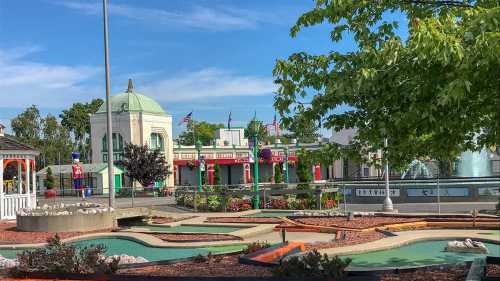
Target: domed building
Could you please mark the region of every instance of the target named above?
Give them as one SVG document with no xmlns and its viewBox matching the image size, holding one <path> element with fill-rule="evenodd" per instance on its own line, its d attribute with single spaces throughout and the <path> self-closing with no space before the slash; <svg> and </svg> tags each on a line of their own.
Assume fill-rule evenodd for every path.
<svg viewBox="0 0 500 281">
<path fill-rule="evenodd" d="M 127 143 L 132 143 L 138 145 L 147 145 L 152 149 L 160 149 L 164 154 L 169 165 L 173 170 L 172 116 L 167 113 L 157 102 L 150 98 L 135 91 L 131 80 L 129 80 L 128 88 L 126 92 L 118 94 L 111 97 L 112 112 L 113 150 L 113 159 L 118 160 L 122 159 L 124 146 Z M 106 104 L 104 103 L 95 114 L 90 117 L 91 131 L 92 163 L 103 163 L 107 162 L 108 156 L 106 130 Z M 171 174 L 163 183 L 155 183 L 156 186 L 174 186 L 174 178 Z M 121 181 L 114 186 L 131 186 L 127 179 L 116 178 L 115 181 Z"/>
</svg>

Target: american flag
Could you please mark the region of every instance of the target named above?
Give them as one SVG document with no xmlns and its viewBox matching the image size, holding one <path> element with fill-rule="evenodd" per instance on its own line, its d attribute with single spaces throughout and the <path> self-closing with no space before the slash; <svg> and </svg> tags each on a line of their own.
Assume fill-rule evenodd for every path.
<svg viewBox="0 0 500 281">
<path fill-rule="evenodd" d="M 194 112 L 191 112 L 189 113 L 184 117 L 183 118 L 179 123 L 178 125 L 182 125 L 184 123 L 189 123 L 191 121 L 192 113 Z"/>
</svg>

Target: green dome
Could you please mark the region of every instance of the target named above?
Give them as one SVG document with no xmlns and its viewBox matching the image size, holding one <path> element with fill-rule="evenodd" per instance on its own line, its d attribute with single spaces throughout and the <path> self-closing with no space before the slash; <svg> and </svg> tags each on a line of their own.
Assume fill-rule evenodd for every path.
<svg viewBox="0 0 500 281">
<path fill-rule="evenodd" d="M 144 95 L 137 93 L 134 91 L 130 80 L 129 85 L 127 92 L 118 94 L 111 97 L 112 112 L 140 112 L 157 115 L 168 115 L 158 103 L 154 100 Z M 103 103 L 102 105 L 96 113 L 106 113 L 106 103 Z"/>
</svg>

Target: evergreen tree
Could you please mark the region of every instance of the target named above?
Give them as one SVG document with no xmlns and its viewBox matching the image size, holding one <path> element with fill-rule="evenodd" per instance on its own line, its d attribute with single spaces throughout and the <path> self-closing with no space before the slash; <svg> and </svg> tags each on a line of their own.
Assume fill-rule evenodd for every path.
<svg viewBox="0 0 500 281">
<path fill-rule="evenodd" d="M 220 185 L 221 183 L 220 171 L 220 167 L 218 163 L 215 163 L 214 168 L 214 185 Z"/>
<path fill-rule="evenodd" d="M 282 174 L 281 167 L 278 163 L 276 166 L 275 164 L 274 171 L 274 182 L 277 183 L 281 183 L 283 179 L 282 178 Z"/>
<path fill-rule="evenodd" d="M 44 182 L 45 186 L 47 190 L 53 189 L 55 184 L 55 180 L 50 167 L 47 168 L 46 178 Z"/>
</svg>

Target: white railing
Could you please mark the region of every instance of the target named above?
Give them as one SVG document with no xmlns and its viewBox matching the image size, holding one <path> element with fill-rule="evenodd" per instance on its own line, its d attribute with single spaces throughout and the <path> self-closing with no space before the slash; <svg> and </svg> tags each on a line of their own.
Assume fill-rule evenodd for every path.
<svg viewBox="0 0 500 281">
<path fill-rule="evenodd" d="M 36 196 L 32 194 L 28 195 L 29 194 L 12 194 L 8 195 L 4 195 L 0 203 L 0 219 L 16 219 L 16 213 L 19 209 L 36 206 Z M 28 196 L 31 196 L 30 201 L 30 206 L 28 206 Z"/>
</svg>

